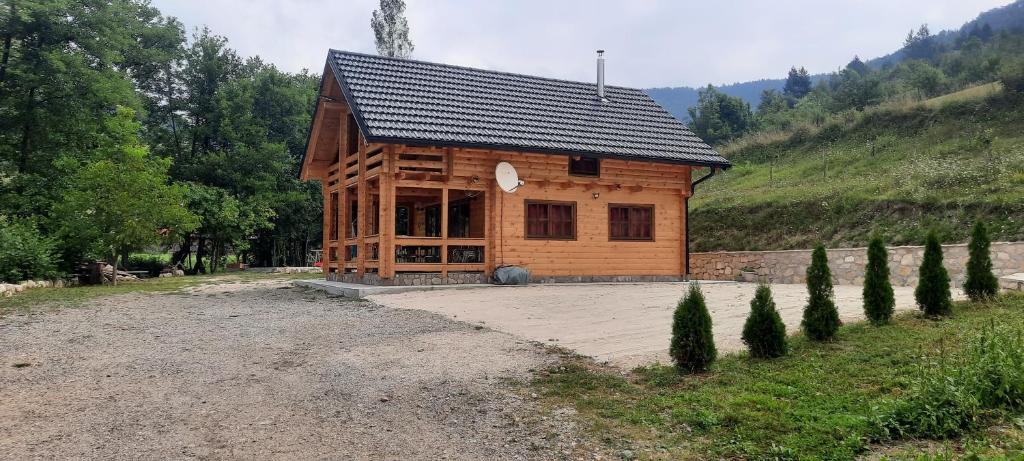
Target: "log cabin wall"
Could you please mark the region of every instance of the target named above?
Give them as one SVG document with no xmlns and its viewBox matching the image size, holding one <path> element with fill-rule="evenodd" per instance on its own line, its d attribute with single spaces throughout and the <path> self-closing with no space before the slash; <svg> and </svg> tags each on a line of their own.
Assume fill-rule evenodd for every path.
<svg viewBox="0 0 1024 461">
<path fill-rule="evenodd" d="M 678 277 L 684 275 L 684 197 L 689 193 L 690 167 L 646 162 L 601 159 L 599 177 L 573 176 L 569 174 L 569 156 L 460 149 L 454 149 L 454 176 L 459 179 L 477 177 L 490 184 L 494 200 L 492 218 L 495 231 L 490 238 L 493 266 L 520 265 L 528 268 L 535 279 L 587 276 L 659 276 Z M 575 238 L 566 240 L 526 238 L 526 202 L 534 200 L 575 203 Z M 653 241 L 610 240 L 609 231 L 609 204 L 653 206 Z M 513 193 L 506 193 L 497 188 L 493 180 L 494 165 L 504 160 L 514 165 L 525 184 Z"/>
<path fill-rule="evenodd" d="M 499 265 L 520 265 L 528 268 L 535 279 L 617 276 L 681 277 L 684 273 L 684 202 L 691 178 L 689 166 L 602 158 L 598 177 L 569 175 L 569 156 L 505 151 L 370 144 L 360 143 L 354 154 L 347 154 L 345 126 L 341 124 L 337 161 L 329 166 L 324 180 L 326 273 L 374 274 L 377 278 L 392 279 L 396 273 L 415 272 L 481 271 L 489 275 Z M 526 233 L 526 201 L 555 201 L 575 205 L 575 236 L 571 239 L 527 238 Z M 653 208 L 652 240 L 632 241 L 610 240 L 609 205 L 643 205 Z M 513 164 L 526 184 L 513 193 L 501 192 L 494 180 L 494 166 L 502 160 Z M 466 225 L 469 235 L 456 235 L 448 228 L 451 205 L 465 202 L 470 216 Z M 483 249 L 483 264 L 462 264 L 449 260 L 451 248 L 478 248 Z M 396 230 L 394 211 L 400 207 L 408 215 L 404 234 Z M 435 226 L 428 227 L 429 213 L 434 212 Z M 421 254 L 420 250 L 437 247 L 436 253 Z M 346 110 L 332 115 L 344 119 Z"/>
</svg>

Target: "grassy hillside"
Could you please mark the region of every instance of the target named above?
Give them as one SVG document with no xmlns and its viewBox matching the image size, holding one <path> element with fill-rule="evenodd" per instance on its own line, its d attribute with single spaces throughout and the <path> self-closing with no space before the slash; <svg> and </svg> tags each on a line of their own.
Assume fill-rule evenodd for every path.
<svg viewBox="0 0 1024 461">
<path fill-rule="evenodd" d="M 971 221 L 983 217 L 992 227 L 995 240 L 1024 240 L 1024 102 L 1008 97 L 996 87 L 986 85 L 921 103 L 890 104 L 842 116 L 819 128 L 802 127 L 787 133 L 765 134 L 726 146 L 721 150 L 737 166 L 701 185 L 691 204 L 691 230 L 694 251 L 806 248 L 820 241 L 831 247 L 864 245 L 871 232 L 878 230 L 890 244 L 918 244 L 929 229 L 936 229 L 945 241 L 966 241 Z"/>
</svg>

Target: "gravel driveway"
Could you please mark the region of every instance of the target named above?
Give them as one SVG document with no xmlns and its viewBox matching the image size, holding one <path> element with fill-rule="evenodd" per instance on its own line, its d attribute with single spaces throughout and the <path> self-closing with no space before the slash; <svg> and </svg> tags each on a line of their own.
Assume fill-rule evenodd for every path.
<svg viewBox="0 0 1024 461">
<path fill-rule="evenodd" d="M 368 298 L 382 305 L 411 309 L 421 309 L 508 332 L 524 338 L 565 347 L 582 354 L 626 368 L 658 361 L 669 364 L 668 348 L 671 330 L 671 317 L 676 304 L 689 286 L 684 283 L 619 283 L 615 284 L 556 284 L 376 295 Z M 756 284 L 727 282 L 705 282 L 702 287 L 712 319 L 716 344 L 720 352 L 740 351 L 744 348 L 740 337 Z M 790 333 L 798 331 L 807 294 L 805 285 L 772 285 L 774 299 Z M 835 286 L 836 303 L 842 320 L 846 321 L 863 320 L 861 286 Z M 915 309 L 912 287 L 895 287 L 897 311 Z M 954 290 L 954 297 L 963 298 L 959 290 Z"/>
<path fill-rule="evenodd" d="M 287 286 L 285 281 L 242 286 L 209 286 L 186 293 L 125 295 L 98 300 L 81 307 L 0 317 L 0 459 L 54 458 L 133 459 L 199 458 L 264 459 L 555 459 L 580 450 L 570 412 L 541 418 L 528 392 L 512 384 L 554 360 L 542 347 L 500 332 L 479 328 L 424 311 L 392 309 L 365 302 L 347 301 Z"/>
</svg>

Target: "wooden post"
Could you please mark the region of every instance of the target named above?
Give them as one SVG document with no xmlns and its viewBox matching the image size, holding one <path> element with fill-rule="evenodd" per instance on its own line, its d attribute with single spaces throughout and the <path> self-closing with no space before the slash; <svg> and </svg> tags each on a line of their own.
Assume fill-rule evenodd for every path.
<svg viewBox="0 0 1024 461">
<path fill-rule="evenodd" d="M 357 276 L 362 277 L 365 273 L 365 265 L 366 257 L 365 240 L 367 229 L 367 192 L 366 169 L 366 149 L 364 144 L 359 137 L 357 137 L 358 151 L 357 204 L 358 210 L 357 219 Z"/>
<path fill-rule="evenodd" d="M 448 237 L 449 190 L 447 184 L 442 187 L 441 208 L 441 278 L 446 280 L 448 273 L 447 269 L 448 259 L 448 247 L 447 243 Z"/>
<path fill-rule="evenodd" d="M 494 199 L 494 185 L 495 181 L 490 181 L 490 184 L 485 188 L 484 211 L 485 216 L 484 235 L 485 243 L 484 250 L 485 276 L 489 278 L 492 276 L 494 268 L 493 240 L 494 236 L 492 215 L 494 211 L 493 203 Z"/>
<path fill-rule="evenodd" d="M 394 147 L 388 144 L 381 153 L 382 157 L 381 172 L 379 176 L 379 199 L 380 205 L 378 253 L 378 275 L 383 279 L 391 279 L 393 275 L 394 255 L 394 245 L 395 195 L 394 178 L 392 172 Z"/>
<path fill-rule="evenodd" d="M 343 142 L 346 130 L 346 111 L 340 111 L 339 120 L 339 137 L 337 158 L 339 171 L 338 188 L 338 201 L 337 216 L 333 217 L 335 218 L 338 231 L 338 239 L 336 243 L 335 258 L 330 261 L 330 264 L 334 266 L 338 274 L 345 273 L 345 250 L 347 249 L 344 243 L 347 235 L 348 215 L 348 204 L 347 189 L 345 186 L 345 165 L 347 149 Z"/>
<path fill-rule="evenodd" d="M 329 209 L 329 192 L 326 178 L 322 178 L 321 182 L 323 202 L 323 224 L 322 248 L 324 253 L 321 258 L 321 265 L 324 278 L 326 279 L 329 269 L 331 263 L 330 259 L 329 240 L 329 227 L 331 216 L 331 212 Z"/>
</svg>

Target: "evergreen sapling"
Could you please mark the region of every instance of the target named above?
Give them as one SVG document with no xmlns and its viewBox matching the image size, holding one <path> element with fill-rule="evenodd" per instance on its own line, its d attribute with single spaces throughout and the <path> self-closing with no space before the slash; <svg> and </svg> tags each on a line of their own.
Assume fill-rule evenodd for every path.
<svg viewBox="0 0 1024 461">
<path fill-rule="evenodd" d="M 881 237 L 875 236 L 870 241 L 867 252 L 867 262 L 863 290 L 864 310 L 867 319 L 874 325 L 882 325 L 888 323 L 893 315 L 895 303 L 894 296 L 894 291 L 890 281 L 890 273 L 888 265 L 888 255 Z"/>
<path fill-rule="evenodd" d="M 809 294 L 809 299 L 803 313 L 802 327 L 806 335 L 811 339 L 817 341 L 826 341 L 834 338 L 840 324 L 838 312 L 834 302 L 834 292 L 825 249 L 822 245 L 818 245 L 813 251 L 811 264 L 807 270 L 807 286 Z"/>
<path fill-rule="evenodd" d="M 677 368 L 680 373 L 691 373 L 704 372 L 715 359 L 717 355 L 712 333 L 712 322 L 698 283 L 692 282 L 688 292 L 678 304 L 673 316 L 672 335 L 670 349 L 670 354 Z"/>
<path fill-rule="evenodd" d="M 759 284 L 756 291 L 755 296 L 751 303 L 751 312 L 745 323 L 742 333 L 742 340 L 748 346 L 751 356 L 757 358 L 773 358 L 785 355 L 787 348 L 785 326 L 776 308 L 770 288 L 767 284 Z"/>
<path fill-rule="evenodd" d="M 993 298 L 998 292 L 998 281 L 992 271 L 992 262 L 990 252 L 990 241 L 985 225 L 979 220 L 973 228 L 972 237 L 969 244 L 969 258 L 966 268 L 967 273 L 964 288 L 966 295 L 973 301 L 980 301 Z"/>
<path fill-rule="evenodd" d="M 915 298 L 919 308 L 928 316 L 933 317 L 947 315 L 952 312 L 952 306 L 950 288 L 950 280 L 947 272 L 943 265 L 943 257 L 941 245 L 935 232 L 930 232 L 927 237 L 923 261 L 919 269 L 919 278 L 918 285 L 915 289 Z"/>
</svg>

